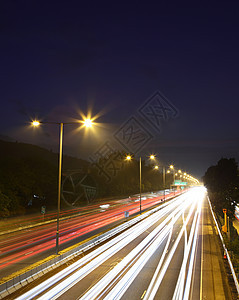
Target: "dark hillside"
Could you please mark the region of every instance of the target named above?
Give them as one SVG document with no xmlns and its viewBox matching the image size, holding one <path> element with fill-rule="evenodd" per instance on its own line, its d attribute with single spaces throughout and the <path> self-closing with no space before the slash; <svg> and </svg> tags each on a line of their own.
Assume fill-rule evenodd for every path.
<svg viewBox="0 0 239 300">
<path fill-rule="evenodd" d="M 34 145 L 15 142 L 9 142 L 0 140 L 0 216 L 6 216 L 23 213 L 37 209 L 43 205 L 47 205 L 47 208 L 56 207 L 58 171 L 58 154 Z M 63 156 L 63 174 L 66 173 L 69 169 L 73 170 L 82 169 L 86 172 L 88 166 L 87 162 L 79 159 L 67 156 Z"/>
</svg>

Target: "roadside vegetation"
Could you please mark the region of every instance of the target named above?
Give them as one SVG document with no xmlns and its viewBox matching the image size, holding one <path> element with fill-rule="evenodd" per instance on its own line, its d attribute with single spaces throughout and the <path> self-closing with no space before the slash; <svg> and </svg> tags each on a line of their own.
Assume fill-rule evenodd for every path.
<svg viewBox="0 0 239 300">
<path fill-rule="evenodd" d="M 217 165 L 209 167 L 205 174 L 203 178 L 204 184 L 208 191 L 208 195 L 221 227 L 224 225 L 224 218 L 223 209 L 227 209 L 227 216 L 229 216 L 229 229 L 230 229 L 228 233 L 223 233 L 225 242 L 228 250 L 229 250 L 236 272 L 239 274 L 239 236 L 237 230 L 233 227 L 233 222 L 235 219 L 235 207 L 239 202 L 239 178 L 238 167 L 237 163 L 234 158 L 223 158 L 218 161 Z"/>
<path fill-rule="evenodd" d="M 58 158 L 58 154 L 34 145 L 15 142 L 8 142 L 0 140 L 0 218 L 3 218 L 35 212 L 40 212 L 42 206 L 46 206 L 47 211 L 56 210 L 57 204 Z M 95 197 L 88 198 L 84 196 L 78 201 L 77 206 L 86 205 L 93 201 L 99 201 L 103 198 L 126 196 L 139 193 L 139 163 L 136 159 L 129 162 L 124 162 L 125 153 L 111 153 L 112 157 L 103 158 L 95 164 L 90 163 L 84 160 L 64 155 L 63 158 L 62 181 L 64 185 L 64 189 L 72 189 L 72 182 L 75 180 L 79 182 L 87 173 L 90 178 L 85 184 L 95 186 L 96 192 Z M 144 161 L 142 161 L 142 192 L 155 191 L 163 188 L 163 180 L 162 173 L 153 169 L 153 165 L 149 165 Z M 67 201 L 61 200 L 61 209 L 74 208 L 74 199 Z M 168 174 L 166 180 L 166 186 L 169 187 L 173 179 L 172 175 Z M 83 194 L 82 190 L 78 190 L 77 182 L 75 182 L 74 193 Z M 105 177 L 106 171 L 109 176 Z"/>
</svg>

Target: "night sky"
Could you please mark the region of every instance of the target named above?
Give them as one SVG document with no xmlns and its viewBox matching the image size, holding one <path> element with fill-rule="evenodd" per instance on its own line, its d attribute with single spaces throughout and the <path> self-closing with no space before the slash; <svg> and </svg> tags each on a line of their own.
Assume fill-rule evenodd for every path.
<svg viewBox="0 0 239 300">
<path fill-rule="evenodd" d="M 80 111 L 87 115 L 89 108 L 92 116 L 98 115 L 96 129 L 91 132 L 76 131 L 74 125 L 65 125 L 64 146 L 64 153 L 88 159 L 95 154 L 107 142 L 113 147 L 125 148 L 142 156 L 154 151 L 162 164 L 174 163 L 176 167 L 189 171 L 193 176 L 201 177 L 209 166 L 216 163 L 221 157 L 235 157 L 239 162 L 239 128 L 238 124 L 239 104 L 239 5 L 237 1 L 217 2 L 211 1 L 194 3 L 177 1 L 142 2 L 142 4 L 133 4 L 128 2 L 76 1 L 19 1 L 7 0 L 0 3 L 1 67 L 1 86 L 0 135 L 9 137 L 13 140 L 36 144 L 57 151 L 58 139 L 58 126 L 45 125 L 38 131 L 28 127 L 27 123 L 33 118 L 39 118 L 44 121 L 68 122 L 80 118 Z M 144 133 L 144 143 L 128 146 L 122 140 L 122 129 L 136 124 Z M 141 114 L 143 111 L 155 107 L 155 97 L 167 106 L 167 116 L 158 111 L 158 124 Z"/>
</svg>

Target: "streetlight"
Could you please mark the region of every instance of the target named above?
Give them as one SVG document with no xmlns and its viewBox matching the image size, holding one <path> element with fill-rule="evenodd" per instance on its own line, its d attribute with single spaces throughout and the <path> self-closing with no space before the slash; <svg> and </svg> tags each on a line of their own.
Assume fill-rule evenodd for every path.
<svg viewBox="0 0 239 300">
<path fill-rule="evenodd" d="M 162 166 L 162 170 L 163 180 L 163 187 L 165 190 L 165 174 L 166 176 L 165 171 L 165 167 Z M 154 168 L 155 170 L 159 170 L 159 166 L 157 165 L 155 165 Z M 169 172 L 170 174 L 170 171 Z"/>
<path fill-rule="evenodd" d="M 37 127 L 41 125 L 42 124 L 54 124 L 59 125 L 60 129 L 59 146 L 59 159 L 58 178 L 58 189 L 57 208 L 57 220 L 56 239 L 56 255 L 60 254 L 59 253 L 59 226 L 60 212 L 60 208 L 61 188 L 62 168 L 62 158 L 63 138 L 63 129 L 64 125 L 69 124 L 78 124 L 83 123 L 83 126 L 88 127 L 92 127 L 93 122 L 91 119 L 87 118 L 83 121 L 79 122 L 70 122 L 66 123 L 60 122 L 41 122 L 36 120 L 32 121 L 32 125 L 35 127 Z"/>
<path fill-rule="evenodd" d="M 174 187 L 173 186 L 175 182 L 175 170 L 174 165 L 170 165 L 169 167 L 173 172 L 173 184 L 170 186 Z"/>
<path fill-rule="evenodd" d="M 162 170 L 163 182 L 164 198 L 165 201 L 165 195 L 166 181 L 166 177 L 165 168 L 166 167 L 162 166 Z M 157 171 L 159 168 L 159 166 L 157 165 L 154 167 Z M 169 173 L 170 173 L 170 171 L 166 172 Z"/>
<path fill-rule="evenodd" d="M 129 155 L 127 155 L 125 159 L 125 160 L 129 161 L 133 158 Z"/>
<path fill-rule="evenodd" d="M 142 210 L 141 208 L 142 188 L 142 160 L 140 155 L 139 162 L 139 174 L 140 188 L 139 186 L 140 192 L 140 215 Z M 132 157 L 131 155 L 127 155 L 125 159 L 128 161 L 129 161 L 133 158 Z M 155 158 L 155 154 L 154 156 L 153 154 L 149 156 L 149 159 L 154 160 Z"/>
</svg>

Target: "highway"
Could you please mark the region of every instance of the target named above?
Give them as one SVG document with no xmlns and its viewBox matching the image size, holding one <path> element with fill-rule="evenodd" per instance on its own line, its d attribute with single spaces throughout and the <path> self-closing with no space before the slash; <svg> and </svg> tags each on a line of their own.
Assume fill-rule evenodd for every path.
<svg viewBox="0 0 239 300">
<path fill-rule="evenodd" d="M 39 221 L 40 226 L 30 226 L 24 225 L 21 230 L 10 232 L 0 236 L 0 279 L 24 267 L 34 263 L 51 255 L 55 254 L 56 220 L 53 215 L 53 221 L 46 218 L 44 223 L 41 218 Z M 124 211 L 128 211 L 130 217 L 139 211 L 139 199 L 135 197 L 112 201 L 109 203 L 96 204 L 78 209 L 73 215 L 62 215 L 60 221 L 60 250 L 70 246 L 85 238 L 86 236 L 104 228 L 118 221 L 125 219 Z M 152 194 L 142 197 L 142 210 L 160 203 L 164 197 L 161 192 L 158 194 Z M 166 195 L 166 199 L 174 196 L 174 193 Z M 33 221 L 37 223 L 38 220 Z"/>
<path fill-rule="evenodd" d="M 26 293 L 16 298 L 19 299 L 88 299 L 194 299 L 201 299 L 203 291 L 202 284 L 203 280 L 201 259 L 202 253 L 202 247 L 200 230 L 202 205 L 205 194 L 205 188 L 198 187 L 161 205 L 159 210 L 145 218 L 120 234 L 101 245 L 66 268 L 38 285 Z"/>
<path fill-rule="evenodd" d="M 230 286 L 225 267 L 222 249 L 213 217 L 210 208 L 205 187 L 194 187 L 186 192 L 156 206 L 150 211 L 144 212 L 136 217 L 137 222 L 133 222 L 131 226 L 125 227 L 126 222 L 118 225 L 114 230 L 120 227 L 125 228 L 101 243 L 96 243 L 94 247 L 52 272 L 34 280 L 6 297 L 6 299 L 28 300 L 33 299 L 48 300 L 46 299 L 78 300 L 109 299 L 107 300 L 130 299 L 163 299 L 184 300 L 188 299 L 211 300 L 223 299 L 230 300 L 237 299 Z M 149 206 L 149 202 L 161 200 L 156 196 L 152 199 L 145 197 L 145 204 Z M 135 200 L 129 202 L 128 208 L 132 206 L 134 211 L 134 205 L 139 201 Z M 120 208 L 116 206 L 112 210 Z"/>
</svg>

